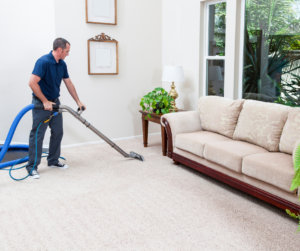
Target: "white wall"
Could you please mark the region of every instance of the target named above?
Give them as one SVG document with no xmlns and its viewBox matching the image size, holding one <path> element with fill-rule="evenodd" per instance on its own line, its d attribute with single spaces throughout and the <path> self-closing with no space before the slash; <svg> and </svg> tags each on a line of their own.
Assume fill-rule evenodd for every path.
<svg viewBox="0 0 300 251">
<path fill-rule="evenodd" d="M 1 31 L 0 48 L 1 48 L 0 73 L 0 141 L 4 140 L 15 117 L 22 108 L 31 103 L 31 91 L 28 85 L 29 78 L 37 59 L 43 55 L 50 52 L 53 41 L 55 37 L 54 12 L 54 0 L 16 0 L 14 1 L 0 1 L 0 15 Z M 12 141 L 21 142 L 28 142 L 29 132 L 31 128 L 32 118 L 31 113 L 27 113 L 21 121 Z"/>
<path fill-rule="evenodd" d="M 196 103 L 198 99 L 199 87 L 199 47 L 200 40 L 199 36 L 200 28 L 199 16 L 200 6 L 200 1 L 190 0 L 163 0 L 163 30 L 162 32 L 163 36 L 162 40 L 163 51 L 162 60 L 163 66 L 168 65 L 179 65 L 183 66 L 186 81 L 182 83 L 175 83 L 176 89 L 179 95 L 176 101 L 178 109 L 193 110 L 196 108 Z M 171 83 L 165 82 L 164 82 L 162 87 L 169 91 Z"/>
<path fill-rule="evenodd" d="M 1 58 L 0 101 L 2 105 L 8 104 L 8 110 L 0 109 L 0 140 L 4 140 L 14 117 L 24 106 L 30 102 L 30 91 L 27 84 L 36 59 L 50 51 L 55 37 L 62 37 L 68 40 L 71 44 L 70 56 L 66 58 L 70 77 L 75 85 L 81 101 L 87 105 L 87 111 L 83 113 L 83 117 L 92 122 L 94 126 L 111 139 L 142 135 L 141 117 L 139 111 L 140 98 L 161 84 L 162 64 L 162 4 L 160 0 L 148 0 L 138 1 L 130 0 L 118 0 L 118 25 L 86 24 L 85 19 L 85 1 L 63 0 L 54 0 L 54 12 L 52 1 L 26 1 L 18 10 L 21 14 L 15 17 L 15 24 L 9 22 L 14 11 L 11 6 L 16 6 L 16 3 L 1 3 L 1 21 L 7 24 L 6 34 L 7 41 L 0 40 L 0 48 L 5 48 L 5 54 Z M 89 76 L 87 70 L 87 40 L 103 32 L 116 40 L 119 44 L 119 75 L 109 75 Z M 63 145 L 69 145 L 102 140 L 70 115 L 64 113 L 64 134 Z M 14 138 L 15 142 L 28 142 L 31 115 L 23 120 Z M 61 102 L 66 105 L 77 108 L 62 82 L 61 95 Z M 149 123 L 149 133 L 161 132 L 159 125 Z M 43 143 L 48 144 L 48 136 Z M 30 7 L 31 11 L 24 11 Z M 24 13 L 36 13 L 35 15 Z M 21 38 L 15 39 L 21 34 Z M 39 14 L 40 18 L 34 16 Z"/>
<path fill-rule="evenodd" d="M 145 0 L 141 1 L 129 0 L 118 0 L 118 25 L 86 24 L 85 19 L 85 1 L 63 0 L 55 0 L 56 37 L 65 37 L 71 44 L 70 56 L 66 60 L 70 77 L 77 89 L 81 101 L 86 104 L 87 110 L 82 116 L 90 120 L 95 127 L 110 138 L 120 138 L 142 134 L 142 129 L 139 103 L 142 96 L 161 84 L 162 64 L 161 53 L 162 55 L 161 34 L 162 12 L 161 1 Z M 92 76 L 87 74 L 88 69 L 87 62 L 87 40 L 102 32 L 117 40 L 119 44 L 119 75 L 105 75 Z M 101 140 L 91 132 L 69 115 L 65 115 L 65 129 L 64 144 L 71 144 Z M 74 107 L 74 103 L 63 86 L 61 102 Z M 150 123 L 149 128 L 149 133 L 161 131 L 158 125 Z"/>
<path fill-rule="evenodd" d="M 192 110 L 196 109 L 197 99 L 204 94 L 204 89 L 203 62 L 205 39 L 204 35 L 206 26 L 204 17 L 205 3 L 213 1 L 195 0 L 163 0 L 163 51 L 162 60 L 163 66 L 172 64 L 184 66 L 183 67 L 186 78 L 186 82 L 182 83 L 175 83 L 179 96 L 176 101 L 178 109 Z M 239 15 L 236 14 L 240 12 L 240 0 L 227 0 L 226 41 L 225 81 L 224 96 L 228 98 L 237 98 L 238 94 L 237 87 L 239 68 Z M 168 90 L 170 83 L 163 83 L 163 87 Z"/>
</svg>

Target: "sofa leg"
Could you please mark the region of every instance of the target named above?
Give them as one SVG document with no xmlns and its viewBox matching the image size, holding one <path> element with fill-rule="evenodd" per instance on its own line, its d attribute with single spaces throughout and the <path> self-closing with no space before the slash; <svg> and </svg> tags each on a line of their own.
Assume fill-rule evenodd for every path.
<svg viewBox="0 0 300 251">
<path fill-rule="evenodd" d="M 178 165 L 180 163 L 178 161 L 172 160 L 174 161 L 174 165 Z"/>
</svg>

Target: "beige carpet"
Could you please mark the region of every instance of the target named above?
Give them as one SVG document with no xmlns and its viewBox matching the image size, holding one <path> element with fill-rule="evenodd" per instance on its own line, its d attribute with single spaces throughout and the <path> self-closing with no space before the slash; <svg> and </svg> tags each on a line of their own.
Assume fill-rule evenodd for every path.
<svg viewBox="0 0 300 251">
<path fill-rule="evenodd" d="M 76 148 L 64 149 L 62 153 L 70 167 L 66 170 L 57 170 L 46 167 L 46 161 L 40 167 L 41 180 L 28 179 L 22 182 L 12 181 L 6 172 L 0 171 L 0 250 L 24 250 L 28 251 L 39 250 L 143 250 L 147 251 L 154 250 L 255 250 L 300 250 L 300 234 L 295 234 L 297 223 L 282 211 L 276 208 L 213 179 L 181 165 L 175 166 L 170 159 L 161 155 L 160 136 L 149 137 L 149 148 L 142 147 L 142 138 L 116 142 L 126 151 L 132 150 L 145 156 L 146 162 L 124 159 L 119 153 L 104 144 Z M 26 172 L 20 171 L 15 176 L 22 176 Z"/>
</svg>

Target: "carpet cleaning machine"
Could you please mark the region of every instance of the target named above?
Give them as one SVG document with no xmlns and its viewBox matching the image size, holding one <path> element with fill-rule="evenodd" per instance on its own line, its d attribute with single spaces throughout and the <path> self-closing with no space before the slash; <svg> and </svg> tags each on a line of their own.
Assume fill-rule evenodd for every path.
<svg viewBox="0 0 300 251">
<path fill-rule="evenodd" d="M 9 171 L 10 177 L 15 180 L 21 180 L 26 179 L 29 175 L 21 179 L 16 179 L 11 175 L 11 171 L 20 169 L 26 166 L 26 165 L 18 168 L 14 168 L 15 165 L 29 161 L 29 156 L 24 157 L 24 158 L 6 162 L 2 163 L 1 162 L 8 150 L 17 150 L 15 151 L 22 150 L 28 150 L 29 146 L 24 144 L 20 145 L 10 145 L 12 138 L 20 120 L 27 112 L 33 109 L 44 109 L 43 105 L 37 105 L 31 104 L 22 109 L 13 122 L 3 146 L 0 146 L 0 170 L 5 170 Z M 85 119 L 81 115 L 84 110 L 83 106 L 80 111 L 79 107 L 77 112 L 67 106 L 63 105 L 53 105 L 53 113 L 49 116 L 44 119 L 39 123 L 36 133 L 36 145 L 35 143 L 36 151 L 36 155 L 35 159 L 37 159 L 37 137 L 39 128 L 41 124 L 49 122 L 51 118 L 65 111 L 71 114 L 80 121 L 88 128 L 98 135 L 101 138 L 126 158 L 131 158 L 139 160 L 144 162 L 144 157 L 136 153 L 131 151 L 129 154 L 124 151 L 108 138 L 93 126 Z M 31 171 L 35 169 L 35 163 L 34 165 Z M 5 168 L 10 167 L 10 170 Z"/>
</svg>

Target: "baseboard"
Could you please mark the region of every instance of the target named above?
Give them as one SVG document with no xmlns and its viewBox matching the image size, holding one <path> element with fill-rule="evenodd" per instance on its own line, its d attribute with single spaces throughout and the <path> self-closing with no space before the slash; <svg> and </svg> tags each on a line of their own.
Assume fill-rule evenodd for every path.
<svg viewBox="0 0 300 251">
<path fill-rule="evenodd" d="M 106 141 L 103 140 L 99 141 L 89 142 L 76 144 L 66 145 L 61 146 L 62 149 L 78 147 L 90 145 L 101 144 L 105 142 Z M 113 142 L 127 140 L 136 138 L 140 138 L 144 135 L 136 135 L 138 136 L 125 137 L 121 138 L 111 139 Z M 11 144 L 27 144 L 29 143 L 19 142 L 11 142 Z M 159 133 L 156 133 L 148 134 L 148 136 L 159 135 L 161 135 L 160 131 Z M 43 145 L 43 148 L 49 148 L 49 145 Z M 0 139 L 0 144 L 4 144 L 5 141 L 1 141 Z"/>
<path fill-rule="evenodd" d="M 98 141 L 83 143 L 69 145 L 65 145 L 61 147 L 62 149 L 69 148 L 84 146 L 88 145 L 101 144 L 105 142 L 104 140 L 100 140 L 102 141 Z M 130 139 L 139 138 L 143 137 L 143 135 L 139 135 L 135 136 L 121 138 L 111 139 L 113 142 L 126 140 Z M 148 134 L 148 136 L 159 135 L 161 135 L 160 131 L 159 133 L 156 133 Z"/>
</svg>

